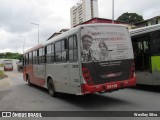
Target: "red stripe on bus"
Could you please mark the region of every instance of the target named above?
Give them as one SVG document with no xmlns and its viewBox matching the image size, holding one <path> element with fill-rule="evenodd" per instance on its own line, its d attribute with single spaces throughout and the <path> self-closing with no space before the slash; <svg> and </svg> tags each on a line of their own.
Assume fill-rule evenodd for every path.
<svg viewBox="0 0 160 120">
<path fill-rule="evenodd" d="M 129 87 L 136 86 L 136 77 L 134 77 L 131 79 L 122 81 L 118 81 L 109 83 L 102 84 L 91 86 L 86 85 L 88 84 L 82 84 L 81 86 L 83 95 L 84 94 L 92 93 L 101 92 L 109 92 L 123 88 Z"/>
</svg>

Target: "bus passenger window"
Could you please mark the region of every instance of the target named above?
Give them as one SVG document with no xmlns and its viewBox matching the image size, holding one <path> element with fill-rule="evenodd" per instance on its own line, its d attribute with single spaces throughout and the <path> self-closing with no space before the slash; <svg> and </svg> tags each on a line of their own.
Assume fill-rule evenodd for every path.
<svg viewBox="0 0 160 120">
<path fill-rule="evenodd" d="M 42 48 L 40 48 L 39 51 L 39 63 L 42 63 L 42 57 L 43 53 L 42 52 Z"/>
<path fill-rule="evenodd" d="M 55 49 L 54 44 L 52 44 L 52 48 L 51 57 L 51 62 L 52 62 L 56 61 L 54 59 L 54 55 Z"/>
<path fill-rule="evenodd" d="M 46 47 L 47 51 L 46 56 L 46 62 L 49 63 L 53 63 L 54 61 L 54 44 L 51 44 Z"/>
<path fill-rule="evenodd" d="M 78 53 L 77 44 L 77 38 L 78 37 L 74 36 L 74 51 L 73 49 L 74 53 L 74 61 L 77 61 L 78 57 Z"/>
<path fill-rule="evenodd" d="M 74 60 L 73 55 L 73 36 L 71 37 L 69 37 L 69 61 L 73 61 Z"/>
<path fill-rule="evenodd" d="M 61 62 L 61 55 L 62 57 L 61 52 L 61 41 L 59 41 L 55 43 L 55 61 L 57 62 Z"/>
<path fill-rule="evenodd" d="M 26 65 L 30 64 L 29 63 L 29 56 L 30 55 L 26 54 Z"/>
<path fill-rule="evenodd" d="M 37 50 L 36 53 L 37 53 L 36 58 L 36 64 L 40 63 L 39 62 L 39 57 L 38 59 L 39 54 L 39 50 Z"/>
<path fill-rule="evenodd" d="M 46 52 L 47 52 L 46 55 L 46 61 L 47 63 L 51 63 L 51 51 L 52 53 L 51 45 L 49 45 L 45 48 L 47 49 Z"/>
<path fill-rule="evenodd" d="M 36 64 L 37 62 L 36 63 L 37 55 L 37 51 L 32 52 L 34 53 L 33 56 L 33 63 Z"/>
<path fill-rule="evenodd" d="M 48 45 L 47 48 L 47 54 L 51 54 L 51 49 L 52 51 L 51 46 L 52 45 Z"/>
<path fill-rule="evenodd" d="M 69 61 L 77 61 L 78 57 L 78 55 L 77 51 L 78 53 L 77 48 L 77 38 L 74 34 L 74 36 L 69 37 Z"/>
<path fill-rule="evenodd" d="M 61 41 L 62 49 L 62 61 L 66 61 L 66 60 L 67 56 L 66 58 L 67 53 L 66 55 L 67 50 L 66 39 Z"/>
<path fill-rule="evenodd" d="M 32 52 L 30 52 L 29 55 L 29 64 L 32 64 Z"/>
</svg>

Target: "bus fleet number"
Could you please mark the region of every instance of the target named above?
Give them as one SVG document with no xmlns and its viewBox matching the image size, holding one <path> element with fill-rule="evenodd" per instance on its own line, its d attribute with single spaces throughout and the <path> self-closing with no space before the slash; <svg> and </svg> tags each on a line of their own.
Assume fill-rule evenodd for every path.
<svg viewBox="0 0 160 120">
<path fill-rule="evenodd" d="M 114 85 L 109 85 L 108 84 L 107 89 L 110 89 L 117 88 L 117 84 L 112 84 Z"/>
</svg>

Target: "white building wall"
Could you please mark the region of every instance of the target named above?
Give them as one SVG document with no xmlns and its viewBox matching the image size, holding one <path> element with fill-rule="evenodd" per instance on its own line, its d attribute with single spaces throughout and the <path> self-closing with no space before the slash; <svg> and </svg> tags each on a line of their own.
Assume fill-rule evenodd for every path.
<svg viewBox="0 0 160 120">
<path fill-rule="evenodd" d="M 72 27 L 79 24 L 89 20 L 95 17 L 98 17 L 98 4 L 97 0 L 85 0 L 80 0 L 77 4 L 70 9 L 70 15 L 71 23 L 71 27 Z M 91 1 L 92 1 L 94 2 L 92 3 Z"/>
<path fill-rule="evenodd" d="M 71 7 L 70 12 L 70 17 L 71 25 L 73 25 L 73 9 Z"/>
<path fill-rule="evenodd" d="M 86 21 L 90 19 L 91 19 L 91 1 L 89 0 L 83 0 L 83 1 L 85 8 L 84 14 L 85 20 Z"/>
<path fill-rule="evenodd" d="M 98 4 L 97 0 L 93 0 L 93 17 L 99 17 L 98 8 Z"/>
</svg>

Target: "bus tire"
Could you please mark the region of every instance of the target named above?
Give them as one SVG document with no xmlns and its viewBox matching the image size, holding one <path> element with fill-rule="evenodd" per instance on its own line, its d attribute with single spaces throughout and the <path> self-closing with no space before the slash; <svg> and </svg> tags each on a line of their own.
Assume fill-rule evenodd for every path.
<svg viewBox="0 0 160 120">
<path fill-rule="evenodd" d="M 48 80 L 48 84 L 46 85 L 48 85 L 48 89 L 49 93 L 52 97 L 56 97 L 57 95 L 56 91 L 55 90 L 54 84 L 52 79 L 51 78 Z"/>
<path fill-rule="evenodd" d="M 29 86 L 31 86 L 30 79 L 29 75 L 28 77 L 27 75 L 27 81 Z"/>
</svg>

